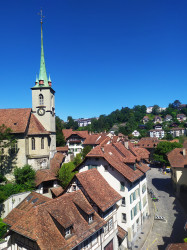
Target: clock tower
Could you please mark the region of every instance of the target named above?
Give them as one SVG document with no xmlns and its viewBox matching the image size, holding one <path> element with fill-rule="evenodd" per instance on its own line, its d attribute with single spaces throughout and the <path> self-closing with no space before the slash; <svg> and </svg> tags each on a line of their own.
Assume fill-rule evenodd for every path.
<svg viewBox="0 0 187 250">
<path fill-rule="evenodd" d="M 50 154 L 49 158 L 53 158 L 54 154 L 56 151 L 56 136 L 55 115 L 55 92 L 52 87 L 52 83 L 50 77 L 50 75 L 48 79 L 45 64 L 44 53 L 43 42 L 42 17 L 41 20 L 41 56 L 40 65 L 39 78 L 36 79 L 35 86 L 31 88 L 32 92 L 32 111 L 33 113 L 47 131 L 49 132 L 50 136 L 48 143 Z"/>
</svg>

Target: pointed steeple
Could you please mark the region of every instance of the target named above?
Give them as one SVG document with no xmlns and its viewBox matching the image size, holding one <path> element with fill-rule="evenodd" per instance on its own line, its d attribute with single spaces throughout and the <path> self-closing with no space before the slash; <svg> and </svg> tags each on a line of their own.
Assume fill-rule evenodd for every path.
<svg viewBox="0 0 187 250">
<path fill-rule="evenodd" d="M 51 87 L 51 82 L 49 85 L 49 83 L 46 70 L 44 54 L 43 39 L 43 32 L 42 28 L 43 20 L 42 9 L 40 13 L 41 17 L 41 51 L 40 66 L 39 77 L 38 81 L 35 82 L 35 87 Z"/>
<path fill-rule="evenodd" d="M 48 86 L 48 81 L 46 69 L 45 64 L 44 54 L 43 41 L 43 37 L 42 24 L 42 20 L 41 23 L 41 54 L 40 65 L 39 80 L 39 84 L 43 82 L 44 87 L 45 86 Z"/>
</svg>

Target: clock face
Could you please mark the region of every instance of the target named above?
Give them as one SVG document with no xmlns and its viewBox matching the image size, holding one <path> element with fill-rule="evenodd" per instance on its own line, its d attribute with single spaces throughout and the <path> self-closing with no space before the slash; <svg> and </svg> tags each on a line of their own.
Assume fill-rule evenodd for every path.
<svg viewBox="0 0 187 250">
<path fill-rule="evenodd" d="M 43 108 L 39 108 L 37 112 L 39 114 L 37 115 L 43 116 L 45 114 L 45 110 Z"/>
</svg>

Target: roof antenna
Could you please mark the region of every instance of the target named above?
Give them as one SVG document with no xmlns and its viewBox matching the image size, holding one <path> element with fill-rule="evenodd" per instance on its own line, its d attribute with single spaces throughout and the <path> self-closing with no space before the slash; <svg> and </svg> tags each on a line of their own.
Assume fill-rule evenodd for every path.
<svg viewBox="0 0 187 250">
<path fill-rule="evenodd" d="M 37 14 L 40 15 L 40 21 L 42 25 L 43 22 L 43 18 L 46 16 L 43 16 L 43 12 L 41 8 L 40 13 Z"/>
</svg>

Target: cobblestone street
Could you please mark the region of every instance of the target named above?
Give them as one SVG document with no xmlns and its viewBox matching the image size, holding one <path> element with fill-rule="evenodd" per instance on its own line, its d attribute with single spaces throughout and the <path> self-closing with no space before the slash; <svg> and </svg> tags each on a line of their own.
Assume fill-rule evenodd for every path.
<svg viewBox="0 0 187 250">
<path fill-rule="evenodd" d="M 186 236 L 186 232 L 184 230 L 184 226 L 187 216 L 185 212 L 178 199 L 176 199 L 172 190 L 171 179 L 169 174 L 164 174 L 159 172 L 157 168 L 152 168 L 147 174 L 148 188 L 151 188 L 154 192 L 155 196 L 159 198 L 159 201 L 152 203 L 149 198 L 149 202 L 150 212 L 151 216 L 146 223 L 146 226 L 142 227 L 142 229 L 133 245 L 133 249 L 152 250 L 164 250 L 169 243 L 183 242 L 183 240 Z M 167 221 L 154 220 L 154 215 L 163 216 Z"/>
</svg>

